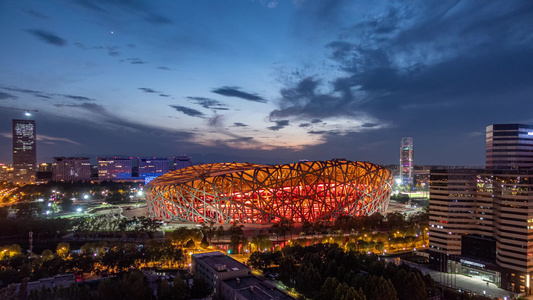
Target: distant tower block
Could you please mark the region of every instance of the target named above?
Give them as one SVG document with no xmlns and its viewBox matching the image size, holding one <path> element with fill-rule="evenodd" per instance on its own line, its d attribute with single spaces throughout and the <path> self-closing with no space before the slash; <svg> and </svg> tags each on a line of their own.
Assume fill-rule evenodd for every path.
<svg viewBox="0 0 533 300">
<path fill-rule="evenodd" d="M 186 168 L 192 166 L 191 157 L 187 157 L 186 155 L 180 155 L 182 156 L 174 157 L 171 169 L 172 170 L 178 170 L 184 168 Z"/>
<path fill-rule="evenodd" d="M 494 124 L 486 127 L 486 169 L 516 169 L 521 170 L 533 168 L 533 125 L 515 124 Z"/>
<path fill-rule="evenodd" d="M 410 137 L 403 137 L 400 150 L 400 169 L 401 181 L 402 185 L 413 185 L 413 151 L 414 153 L 413 144 L 413 139 Z"/>
</svg>

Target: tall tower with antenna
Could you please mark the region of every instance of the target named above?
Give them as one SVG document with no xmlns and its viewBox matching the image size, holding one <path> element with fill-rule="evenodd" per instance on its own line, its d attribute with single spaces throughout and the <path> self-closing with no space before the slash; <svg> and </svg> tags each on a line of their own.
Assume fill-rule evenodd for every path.
<svg viewBox="0 0 533 300">
<path fill-rule="evenodd" d="M 413 151 L 414 153 L 413 144 L 413 139 L 410 137 L 404 137 L 402 139 L 400 151 L 400 165 L 401 185 L 413 185 Z"/>
</svg>

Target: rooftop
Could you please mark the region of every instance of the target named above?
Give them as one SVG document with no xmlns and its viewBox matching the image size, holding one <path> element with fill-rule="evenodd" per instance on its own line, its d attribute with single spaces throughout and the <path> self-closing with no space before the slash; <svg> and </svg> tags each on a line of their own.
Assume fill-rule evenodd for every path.
<svg viewBox="0 0 533 300">
<path fill-rule="evenodd" d="M 169 172 L 151 181 L 149 185 L 156 186 L 163 186 L 171 184 L 179 184 L 204 179 L 209 177 L 220 176 L 225 174 L 257 169 L 266 166 L 247 163 L 214 163 L 212 164 L 205 164 L 193 166 Z"/>
<path fill-rule="evenodd" d="M 196 259 L 203 262 L 211 268 L 220 272 L 228 272 L 240 270 L 245 269 L 249 269 L 247 266 L 220 252 L 209 252 L 205 253 L 193 254 Z"/>
<path fill-rule="evenodd" d="M 269 283 L 258 278 L 253 276 L 245 277 L 226 280 L 224 282 L 232 288 L 238 293 L 247 299 L 254 300 L 270 300 L 274 299 L 285 300 L 293 300 L 293 298 L 279 290 Z"/>
</svg>

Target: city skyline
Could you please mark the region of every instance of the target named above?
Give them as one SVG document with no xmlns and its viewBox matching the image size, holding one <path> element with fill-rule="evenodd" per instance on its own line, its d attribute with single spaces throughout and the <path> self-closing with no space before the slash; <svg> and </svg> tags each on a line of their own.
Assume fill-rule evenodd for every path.
<svg viewBox="0 0 533 300">
<path fill-rule="evenodd" d="M 416 144 L 415 164 L 485 165 L 485 127 L 492 124 L 510 123 L 532 124 L 533 54 L 533 3 L 522 1 L 495 1 L 481 5 L 474 1 L 436 3 L 404 1 L 391 2 L 339 1 L 315 2 L 302 0 L 288 1 L 162 1 L 155 5 L 148 1 L 77 1 L 49 3 L 5 1 L 0 4 L 0 26 L 9 30 L 0 31 L 0 70 L 0 106 L 39 110 L 31 118 L 37 122 L 37 162 L 50 162 L 54 156 L 175 156 L 185 153 L 195 162 L 235 161 L 258 163 L 280 163 L 337 158 L 386 164 L 399 164 L 398 144 L 405 135 L 412 137 Z M 12 162 L 11 120 L 22 118 L 23 111 L 0 109 L 0 162 Z"/>
</svg>

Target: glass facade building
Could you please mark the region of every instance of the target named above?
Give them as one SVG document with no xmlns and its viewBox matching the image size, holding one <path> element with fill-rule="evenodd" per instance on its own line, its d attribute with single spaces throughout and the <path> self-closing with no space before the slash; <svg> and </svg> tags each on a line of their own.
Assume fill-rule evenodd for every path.
<svg viewBox="0 0 533 300">
<path fill-rule="evenodd" d="M 528 169 L 533 168 L 533 126 L 520 124 L 495 124 L 486 127 L 486 168 L 491 169 Z"/>
<path fill-rule="evenodd" d="M 533 202 L 533 170 L 446 169 L 432 169 L 430 176 L 430 218 L 429 222 L 430 240 L 430 263 L 434 268 L 451 273 L 462 273 L 472 276 L 476 276 L 499 285 L 505 289 L 520 293 L 530 293 L 529 288 L 533 274 Z"/>
<path fill-rule="evenodd" d="M 170 170 L 178 170 L 183 168 L 187 168 L 191 166 L 192 166 L 191 157 L 188 157 L 184 155 L 176 157 L 173 157 L 172 163 L 172 167 L 171 165 Z"/>
<path fill-rule="evenodd" d="M 36 125 L 34 120 L 23 120 L 13 119 L 13 182 L 20 184 L 34 183 L 36 178 L 36 170 L 37 166 L 36 161 Z"/>
<path fill-rule="evenodd" d="M 139 178 L 145 179 L 145 184 L 158 177 L 164 174 L 169 172 L 169 168 L 170 166 L 168 158 L 146 157 L 140 157 L 139 160 Z"/>
<path fill-rule="evenodd" d="M 402 142 L 400 150 L 400 165 L 401 185 L 413 185 L 413 156 L 414 152 L 413 145 L 413 139 L 410 137 L 402 138 Z"/>
</svg>

